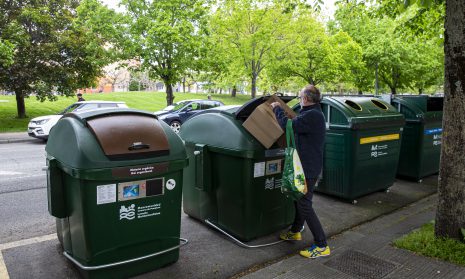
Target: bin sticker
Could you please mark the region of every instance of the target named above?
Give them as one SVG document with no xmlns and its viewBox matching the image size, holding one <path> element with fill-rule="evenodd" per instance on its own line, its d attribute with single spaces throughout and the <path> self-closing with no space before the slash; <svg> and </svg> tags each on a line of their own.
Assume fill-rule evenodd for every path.
<svg viewBox="0 0 465 279">
<path fill-rule="evenodd" d="M 153 204 L 141 206 L 136 207 L 134 203 L 128 206 L 121 205 L 119 212 L 119 220 L 123 220 L 124 219 L 128 220 L 132 220 L 136 218 L 139 219 L 156 216 L 160 215 L 161 203 L 155 203 L 157 204 Z"/>
<path fill-rule="evenodd" d="M 372 145 L 371 148 L 371 152 L 370 154 L 372 158 L 377 158 L 383 156 L 388 155 L 387 148 L 388 150 L 388 145 Z"/>
<path fill-rule="evenodd" d="M 398 140 L 400 138 L 400 134 L 398 133 L 394 134 L 391 134 L 378 136 L 370 137 L 360 138 L 360 144 L 366 144 L 378 142 L 394 140 Z"/>
<path fill-rule="evenodd" d="M 137 176 L 144 176 L 164 173 L 168 171 L 169 167 L 169 163 L 158 163 L 160 164 L 147 165 L 130 167 L 116 168 L 112 169 L 112 173 L 113 177 L 118 178 L 123 178 Z"/>
<path fill-rule="evenodd" d="M 107 185 L 98 185 L 97 188 L 97 205 L 111 203 L 116 202 L 116 184 L 109 184 Z"/>
<path fill-rule="evenodd" d="M 120 217 L 120 220 L 124 219 L 131 220 L 135 218 L 135 204 L 131 204 L 131 205 L 127 207 L 123 205 L 121 207 L 119 213 L 120 211 L 119 219 Z"/>
<path fill-rule="evenodd" d="M 254 163 L 254 178 L 259 177 L 261 177 L 265 175 L 265 162 Z"/>
<path fill-rule="evenodd" d="M 433 146 L 437 146 L 442 144 L 442 134 L 434 134 L 433 137 Z"/>
<path fill-rule="evenodd" d="M 266 162 L 266 175 L 269 175 L 281 173 L 281 164 L 282 160 L 280 159 L 277 160 L 269 161 Z"/>
<path fill-rule="evenodd" d="M 437 134 L 441 134 L 443 129 L 441 128 L 435 128 L 433 129 L 429 129 L 424 131 L 424 134 L 427 135 Z"/>
<path fill-rule="evenodd" d="M 176 185 L 176 181 L 173 179 L 169 179 L 166 183 L 166 187 L 168 190 L 172 190 L 174 189 Z"/>
</svg>

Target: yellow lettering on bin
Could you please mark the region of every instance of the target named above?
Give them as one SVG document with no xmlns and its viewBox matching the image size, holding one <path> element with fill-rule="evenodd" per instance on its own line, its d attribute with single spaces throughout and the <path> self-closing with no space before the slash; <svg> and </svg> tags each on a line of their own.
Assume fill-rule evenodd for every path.
<svg viewBox="0 0 465 279">
<path fill-rule="evenodd" d="M 397 140 L 400 138 L 400 134 L 396 133 L 398 134 L 391 134 L 378 136 L 370 137 L 360 138 L 360 144 L 367 144 L 377 142 L 388 141 L 393 140 Z"/>
</svg>

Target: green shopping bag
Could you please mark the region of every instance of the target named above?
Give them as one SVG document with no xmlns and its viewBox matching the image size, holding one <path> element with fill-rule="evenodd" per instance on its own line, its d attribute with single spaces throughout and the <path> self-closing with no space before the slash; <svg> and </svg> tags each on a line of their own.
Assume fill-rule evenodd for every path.
<svg viewBox="0 0 465 279">
<path fill-rule="evenodd" d="M 281 190 L 285 195 L 295 200 L 299 199 L 307 193 L 307 186 L 301 162 L 298 154 L 296 148 L 293 129 L 292 126 L 292 120 L 289 119 L 286 124 L 286 136 L 287 146 L 285 150 L 285 157 L 283 174 Z"/>
</svg>

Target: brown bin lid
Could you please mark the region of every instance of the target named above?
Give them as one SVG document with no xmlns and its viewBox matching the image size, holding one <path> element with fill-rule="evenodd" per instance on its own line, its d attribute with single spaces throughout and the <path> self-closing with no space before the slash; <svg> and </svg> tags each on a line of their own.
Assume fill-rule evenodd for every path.
<svg viewBox="0 0 465 279">
<path fill-rule="evenodd" d="M 129 114 L 120 114 L 116 115 L 110 115 L 103 117 L 95 118 L 87 120 L 87 124 L 89 128 L 93 133 L 97 139 L 106 156 L 112 159 L 134 159 L 145 158 L 153 156 L 160 156 L 169 154 L 169 143 L 165 133 L 161 125 L 157 119 L 149 116 Z"/>
</svg>

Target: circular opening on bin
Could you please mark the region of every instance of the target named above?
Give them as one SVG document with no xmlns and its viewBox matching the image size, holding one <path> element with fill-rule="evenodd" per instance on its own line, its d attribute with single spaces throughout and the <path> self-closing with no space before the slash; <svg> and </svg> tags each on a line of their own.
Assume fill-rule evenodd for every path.
<svg viewBox="0 0 465 279">
<path fill-rule="evenodd" d="M 358 111 L 362 111 L 362 110 L 361 106 L 354 102 L 349 100 L 345 100 L 345 103 L 352 108 Z"/>
<path fill-rule="evenodd" d="M 388 107 L 383 103 L 377 100 L 371 100 L 372 103 L 376 106 L 384 110 L 388 110 Z"/>
</svg>

